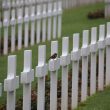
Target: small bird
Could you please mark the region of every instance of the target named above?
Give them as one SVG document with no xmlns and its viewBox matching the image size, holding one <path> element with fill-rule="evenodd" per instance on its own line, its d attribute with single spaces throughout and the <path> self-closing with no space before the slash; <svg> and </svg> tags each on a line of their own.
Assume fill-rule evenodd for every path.
<svg viewBox="0 0 110 110">
<path fill-rule="evenodd" d="M 50 60 L 51 59 L 55 59 L 57 57 L 57 53 L 55 53 L 48 59 Z"/>
</svg>

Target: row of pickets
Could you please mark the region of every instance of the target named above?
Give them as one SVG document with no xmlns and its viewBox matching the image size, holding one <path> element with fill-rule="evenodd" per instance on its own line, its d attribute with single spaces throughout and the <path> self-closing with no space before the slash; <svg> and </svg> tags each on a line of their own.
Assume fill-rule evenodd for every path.
<svg viewBox="0 0 110 110">
<path fill-rule="evenodd" d="M 105 0 L 62 0 L 63 4 L 63 8 L 66 9 L 72 8 L 78 6 L 92 4 L 94 4 L 98 2 L 103 2 Z M 106 0 L 106 2 L 107 2 L 107 1 Z"/>
<path fill-rule="evenodd" d="M 105 18 L 109 18 L 110 16 L 110 1 L 106 0 L 105 3 Z"/>
<path fill-rule="evenodd" d="M 3 0 L 4 2 L 2 6 L 4 9 L 14 8 L 28 6 L 32 5 L 41 4 L 42 2 L 45 3 L 57 1 L 55 0 Z M 71 8 L 77 6 L 88 4 L 100 2 L 101 2 L 104 0 L 82 0 L 84 1 L 80 0 L 62 0 L 63 8 L 66 9 Z M 105 1 L 105 2 L 109 2 L 107 1 Z M 2 0 L 1 1 L 2 3 Z M 60 0 L 57 0 L 58 1 Z"/>
<path fill-rule="evenodd" d="M 61 110 L 67 110 L 68 108 L 68 67 L 71 63 L 72 65 L 72 92 L 71 105 L 72 109 L 76 108 L 78 105 L 78 96 L 79 68 L 79 61 L 81 60 L 82 64 L 82 68 L 81 87 L 81 102 L 85 102 L 88 97 L 88 89 L 90 89 L 90 96 L 96 93 L 96 90 L 101 91 L 103 91 L 105 86 L 106 87 L 110 85 L 110 66 L 109 68 L 110 62 L 110 22 L 107 23 L 107 27 L 106 29 L 106 25 L 100 25 L 98 30 L 97 26 L 92 28 L 91 29 L 90 33 L 89 30 L 84 30 L 82 34 L 83 39 L 82 40 L 82 46 L 80 50 L 79 45 L 80 37 L 79 33 L 77 33 L 73 34 L 73 48 L 70 54 L 69 51 L 69 37 L 63 37 L 62 42 L 62 54 L 61 56 L 54 59 L 50 59 L 48 63 L 46 63 L 46 45 L 40 45 L 38 48 L 38 64 L 36 67 L 35 72 L 32 68 L 32 51 L 30 50 L 25 50 L 24 53 L 24 68 L 22 73 L 21 71 L 20 83 L 24 84 L 23 85 L 23 110 L 30 110 L 31 104 L 31 84 L 34 80 L 34 72 L 36 77 L 38 78 L 37 82 L 38 86 L 37 91 L 37 110 L 44 110 L 45 108 L 45 78 L 47 74 L 48 76 L 48 70 L 50 73 L 50 110 L 57 110 L 57 89 L 58 75 L 58 71 L 61 67 L 62 71 L 62 75 L 61 79 L 62 83 L 61 92 Z M 16 76 L 16 62 L 17 60 L 16 55 L 10 55 L 8 58 L 8 66 L 7 77 L 4 81 L 4 91 L 7 92 L 7 110 L 15 110 L 15 92 L 19 87 L 19 76 Z M 55 53 L 59 54 L 58 53 L 58 41 L 52 41 L 51 44 L 51 56 Z M 88 64 L 90 61 L 90 88 L 88 88 Z M 91 42 L 89 45 L 89 38 L 91 38 Z M 106 68 L 106 72 L 104 72 L 104 65 Z M 105 65 L 104 61 L 106 57 L 106 63 Z M 98 68 L 98 74 L 96 70 L 96 69 Z M 106 52 L 104 52 L 105 50 L 106 48 Z M 98 55 L 98 59 L 97 61 L 97 57 Z M 90 55 L 90 60 L 89 58 Z"/>
<path fill-rule="evenodd" d="M 18 0 L 14 0 L 10 2 L 9 1 L 7 2 L 4 0 L 3 1 L 2 16 L 1 16 L 2 18 L 0 22 L 0 45 L 1 49 L 0 49 L 4 55 L 8 54 L 9 53 L 8 51 L 14 52 L 17 48 L 19 51 L 23 47 L 27 48 L 30 44 L 32 46 L 37 43 L 44 42 L 47 40 L 49 41 L 50 40 L 55 39 L 61 37 L 62 17 L 62 1 L 43 1 L 39 3 L 38 1 L 38 3 L 34 0 L 34 2 L 30 0 L 30 2 L 26 0 L 24 2 L 24 4 L 22 4 L 23 1 Z M 26 5 L 27 4 L 29 5 Z"/>
</svg>

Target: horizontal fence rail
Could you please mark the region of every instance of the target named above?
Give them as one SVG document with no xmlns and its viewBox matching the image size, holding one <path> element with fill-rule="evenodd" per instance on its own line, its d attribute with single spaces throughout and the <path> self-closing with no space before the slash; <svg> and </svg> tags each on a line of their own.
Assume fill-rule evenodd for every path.
<svg viewBox="0 0 110 110">
<path fill-rule="evenodd" d="M 25 50 L 24 53 L 24 68 L 22 73 L 21 71 L 20 81 L 19 80 L 19 76 L 16 76 L 16 64 L 17 60 L 16 55 L 12 55 L 8 56 L 7 78 L 4 81 L 4 90 L 7 94 L 7 100 L 6 109 L 9 110 L 15 110 L 16 96 L 16 90 L 19 89 L 20 82 L 23 85 L 23 110 L 30 110 L 31 108 L 31 89 L 32 89 L 31 85 L 34 80 L 34 73 L 37 78 L 37 100 L 36 107 L 37 105 L 37 110 L 45 110 L 45 100 L 46 102 L 45 96 L 46 90 L 45 83 L 46 83 L 45 79 L 48 74 L 48 70 L 50 73 L 50 95 L 48 96 L 50 99 L 50 107 L 47 109 L 53 110 L 57 110 L 58 105 L 57 102 L 57 95 L 58 78 L 59 72 L 57 71 L 61 68 L 62 69 L 61 80 L 61 110 L 68 110 L 68 103 L 72 104 L 71 105 L 71 109 L 73 109 L 77 108 L 79 102 L 83 102 L 86 101 L 89 96 L 91 96 L 97 92 L 95 91 L 103 91 L 105 87 L 110 86 L 110 71 L 109 67 L 110 63 L 110 31 L 110 22 L 107 23 L 107 27 L 106 29 L 106 25 L 100 25 L 98 29 L 98 27 L 94 27 L 89 30 L 84 30 L 83 33 L 82 46 L 80 49 L 79 46 L 80 37 L 79 33 L 77 33 L 73 34 L 73 48 L 71 52 L 69 54 L 69 37 L 63 37 L 62 42 L 62 54 L 59 58 L 58 53 L 58 41 L 52 41 L 51 44 L 51 56 L 52 56 L 49 60 L 49 62 L 46 62 L 46 45 L 40 45 L 38 48 L 38 64 L 36 67 L 35 72 L 32 68 L 32 51 L 30 50 Z M 72 82 L 71 100 L 69 101 L 68 93 L 69 81 L 68 79 L 69 65 L 72 65 Z M 2 96 L 2 84 L 0 84 L 0 96 Z M 79 70 L 81 69 L 81 75 L 80 77 Z M 80 64 L 82 64 L 82 69 L 80 66 Z M 78 97 L 80 93 L 80 100 Z M 104 67 L 106 67 L 105 71 Z M 89 83 L 90 87 L 88 85 Z M 90 40 L 90 45 L 89 43 Z M 98 72 L 97 70 L 98 67 Z"/>
<path fill-rule="evenodd" d="M 30 44 L 32 46 L 41 42 L 45 42 L 46 40 L 50 40 L 55 39 L 61 37 L 62 19 L 62 2 L 61 0 L 57 1 L 58 0 L 51 1 L 47 1 L 27 0 L 11 0 L 13 1 L 7 0 L 3 0 L 0 12 L 1 13 L 0 18 L 0 54 L 4 54 L 5 55 L 9 53 L 10 51 L 13 52 L 18 49 L 19 51 L 23 47 L 27 48 Z"/>
</svg>

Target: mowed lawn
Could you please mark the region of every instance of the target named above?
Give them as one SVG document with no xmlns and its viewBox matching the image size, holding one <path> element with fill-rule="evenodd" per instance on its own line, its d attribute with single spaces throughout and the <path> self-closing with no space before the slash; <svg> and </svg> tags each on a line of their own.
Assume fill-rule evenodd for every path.
<svg viewBox="0 0 110 110">
<path fill-rule="evenodd" d="M 91 29 L 91 27 L 98 26 L 101 24 L 106 24 L 107 21 L 110 21 L 110 20 L 104 19 L 89 20 L 87 17 L 88 12 L 93 11 L 100 9 L 104 9 L 104 3 L 97 3 L 99 4 L 84 6 L 78 7 L 68 10 L 66 10 L 64 11 L 62 19 L 63 19 L 62 24 L 62 37 L 66 36 L 70 37 L 70 44 L 69 42 L 70 48 L 70 52 L 72 49 L 72 37 L 73 33 L 79 32 L 77 33 L 82 33 L 82 30 L 87 29 Z M 0 82 L 3 82 L 6 77 L 7 73 L 7 56 L 0 56 Z M 11 53 L 17 55 L 17 75 L 21 75 L 20 74 L 23 70 L 23 58 L 24 50 L 26 50 L 26 47 L 25 49 L 19 50 L 21 51 L 17 51 L 13 53 Z M 38 46 L 37 44 L 33 46 L 28 48 L 27 49 L 31 49 L 32 51 L 32 66 L 35 70 L 36 65 L 38 64 L 37 59 L 38 55 L 37 50 L 38 52 Z M 39 45 L 43 45 L 45 44 L 47 46 L 46 54 L 47 58 L 46 56 L 47 62 L 50 55 L 51 50 L 50 52 L 51 41 L 47 41 L 46 43 L 40 43 Z M 22 97 L 22 87 L 20 84 L 20 89 L 17 90 L 17 97 Z M 59 57 L 61 54 L 61 50 L 62 46 L 61 48 L 62 39 L 60 39 L 62 38 L 58 39 L 59 43 Z M 6 99 L 6 93 L 5 95 L 4 93 L 2 98 L 0 98 L 0 103 L 4 103 L 4 102 Z M 37 78 L 35 78 L 35 80 L 33 84 L 33 86 L 34 88 L 37 81 Z M 61 69 L 59 72 L 59 77 L 61 74 Z M 83 36 L 80 36 L 80 42 L 82 37 Z M 100 109 L 93 109 L 96 110 L 102 110 Z M 80 44 L 81 46 L 81 41 Z M 109 96 L 108 98 L 110 99 Z M 103 110 L 105 110 L 104 108 Z M 94 101 L 94 98 L 93 99 Z"/>
</svg>

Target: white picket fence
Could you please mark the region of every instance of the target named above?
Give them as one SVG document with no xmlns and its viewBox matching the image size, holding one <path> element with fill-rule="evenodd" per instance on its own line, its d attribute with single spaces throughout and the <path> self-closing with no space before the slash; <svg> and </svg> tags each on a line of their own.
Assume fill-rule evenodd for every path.
<svg viewBox="0 0 110 110">
<path fill-rule="evenodd" d="M 105 0 L 105 18 L 110 18 L 110 0 Z"/>
<path fill-rule="evenodd" d="M 63 4 L 63 8 L 66 9 L 67 9 L 78 6 L 83 5 L 91 4 L 99 2 L 103 2 L 105 0 L 62 0 Z"/>
<path fill-rule="evenodd" d="M 48 76 L 48 70 L 50 73 L 50 110 L 57 110 L 57 89 L 58 71 L 61 67 L 62 71 L 62 75 L 61 80 L 62 80 L 61 101 L 61 110 L 67 110 L 68 106 L 68 67 L 71 63 L 72 65 L 72 92 L 71 105 L 72 109 L 76 108 L 78 105 L 78 96 L 79 68 L 79 62 L 81 59 L 82 65 L 81 94 L 81 102 L 85 102 L 89 95 L 88 94 L 89 89 L 88 86 L 88 62 L 90 62 L 90 96 L 96 93 L 98 87 L 98 91 L 102 91 L 105 87 L 110 85 L 110 66 L 109 68 L 110 62 L 110 22 L 107 23 L 107 27 L 106 29 L 106 25 L 100 25 L 98 30 L 97 26 L 90 29 L 92 30 L 84 30 L 83 33 L 82 47 L 80 49 L 79 46 L 80 37 L 79 33 L 77 33 L 73 34 L 73 48 L 70 54 L 69 51 L 69 37 L 64 37 L 62 40 L 62 54 L 61 56 L 54 59 L 49 60 L 48 64 L 47 62 L 46 64 L 46 45 L 40 45 L 38 49 L 38 64 L 36 67 L 35 72 L 32 68 L 32 51 L 30 50 L 25 50 L 24 53 L 24 68 L 19 81 L 19 76 L 16 76 L 16 55 L 10 55 L 8 58 L 7 77 L 4 81 L 4 91 L 7 92 L 7 110 L 15 110 L 16 95 L 16 91 L 19 87 L 19 82 L 24 85 L 23 86 L 23 110 L 31 110 L 31 84 L 34 80 L 34 73 L 37 78 L 38 89 L 37 87 L 37 110 L 45 110 L 45 78 L 47 74 Z M 52 41 L 51 44 L 51 56 L 55 53 L 59 54 L 58 53 L 58 41 Z M 2 95 L 2 86 L 0 83 L 0 95 Z M 89 45 L 89 38 L 91 38 L 91 42 Z M 104 71 L 104 67 L 106 67 L 106 72 Z M 98 68 L 98 73 L 97 73 L 96 69 Z M 97 74 L 98 74 L 98 78 L 96 78 Z M 105 62 L 104 60 L 106 60 L 106 64 Z M 98 60 L 97 58 L 98 55 Z"/>
<path fill-rule="evenodd" d="M 2 21 L 0 21 L 0 31 L 2 31 L 2 33 L 0 36 L 0 39 L 3 38 L 3 42 L 2 40 L 1 43 L 4 42 L 2 47 L 3 49 L 3 54 L 8 54 L 9 46 L 9 44 L 11 44 L 11 52 L 15 51 L 16 49 L 20 50 L 23 46 L 26 47 L 28 47 L 30 42 L 30 45 L 32 45 L 32 46 L 37 43 L 37 44 L 41 42 L 41 41 L 44 42 L 47 40 L 55 39 L 61 37 L 61 33 L 62 15 L 62 1 L 60 0 L 59 1 L 55 0 L 54 1 L 49 0 L 45 1 L 44 0 L 40 1 L 34 0 L 11 0 L 13 1 L 7 0 L 3 0 L 2 9 Z M 2 28 L 3 30 L 1 30 Z M 10 33 L 11 31 L 11 35 Z M 10 38 L 10 42 L 9 41 Z M 24 44 L 23 42 L 24 40 Z M 4 30 L 4 33 L 3 31 Z"/>
</svg>

